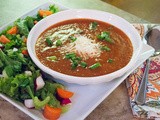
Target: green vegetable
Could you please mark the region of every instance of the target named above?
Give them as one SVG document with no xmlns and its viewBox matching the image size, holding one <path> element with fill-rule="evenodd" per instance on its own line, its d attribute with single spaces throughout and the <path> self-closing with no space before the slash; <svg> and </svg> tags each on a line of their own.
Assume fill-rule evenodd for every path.
<svg viewBox="0 0 160 120">
<path fill-rule="evenodd" d="M 62 44 L 61 40 L 57 40 L 56 42 L 56 46 L 61 46 Z"/>
<path fill-rule="evenodd" d="M 71 68 L 73 69 L 77 68 L 77 66 L 81 63 L 79 62 L 83 59 L 79 57 L 77 57 L 75 53 L 68 53 L 70 54 L 66 54 L 65 58 L 68 59 L 70 59 L 72 63 L 71 64 Z"/>
<path fill-rule="evenodd" d="M 89 24 L 89 29 L 92 30 L 96 29 L 98 24 L 97 22 L 93 22 Z"/>
<path fill-rule="evenodd" d="M 51 38 L 46 38 L 46 41 L 44 42 L 46 42 L 48 46 L 52 46 L 53 44 L 53 42 L 49 39 Z"/>
<path fill-rule="evenodd" d="M 10 59 L 13 57 L 14 57 L 13 53 L 14 53 L 12 49 L 12 51 L 8 51 L 9 54 L 8 55 L 4 54 L 4 53 L 1 49 L 0 52 L 0 59 L 3 63 L 4 62 L 5 67 L 3 71 L 3 73 L 4 73 L 8 76 L 6 77 L 10 77 L 16 75 L 16 73 L 20 72 L 22 68 L 22 63 L 17 59 L 19 58 L 15 56 L 17 58 L 13 59 L 15 60 Z M 12 57 L 10 58 L 8 57 Z"/>
<path fill-rule="evenodd" d="M 46 81 L 45 80 L 45 85 L 43 89 L 42 90 L 41 94 L 41 98 L 44 99 L 48 96 L 50 96 L 50 101 L 48 103 L 50 106 L 55 107 L 60 107 L 60 102 L 54 97 L 56 96 L 52 96 L 56 94 L 56 90 L 57 88 L 61 88 L 64 89 L 64 86 L 61 84 L 57 83 L 53 83 Z"/>
<path fill-rule="evenodd" d="M 16 94 L 18 94 L 16 92 L 12 91 L 11 90 L 11 82 L 13 79 L 13 77 L 5 78 L 7 77 L 3 78 L 5 77 L 0 77 L 0 92 L 4 93 L 9 96 L 12 97 Z"/>
<path fill-rule="evenodd" d="M 77 68 L 78 64 L 79 64 L 77 60 L 72 61 L 74 60 L 72 60 L 71 68 L 73 69 Z"/>
<path fill-rule="evenodd" d="M 4 45 L 5 49 L 6 50 L 10 49 L 14 47 L 19 48 L 19 47 L 23 47 L 24 46 L 22 38 L 21 39 L 20 34 L 14 35 L 6 34 L 6 37 L 11 40 L 10 42 Z"/>
<path fill-rule="evenodd" d="M 34 25 L 34 18 L 32 17 L 27 16 L 26 18 L 25 18 L 28 29 L 31 30 L 31 29 Z"/>
<path fill-rule="evenodd" d="M 87 67 L 87 63 L 82 61 L 81 64 L 80 62 L 81 67 L 86 68 Z"/>
<path fill-rule="evenodd" d="M 9 77 L 10 77 L 14 75 L 14 70 L 12 66 L 10 65 L 8 66 L 6 66 L 3 71 L 3 74 L 5 72 L 8 78 Z"/>
<path fill-rule="evenodd" d="M 89 67 L 91 69 L 95 69 L 101 66 L 102 65 L 98 62 L 94 64 Z"/>
<path fill-rule="evenodd" d="M 72 106 L 68 105 L 63 106 L 61 107 L 62 113 L 66 113 L 70 108 Z"/>
<path fill-rule="evenodd" d="M 31 86 L 27 86 L 27 91 L 33 100 L 34 105 L 36 109 L 40 109 L 44 107 L 50 100 L 50 96 L 48 96 L 42 101 L 39 100 L 37 96 L 34 96 L 32 91 L 30 87 Z"/>
<path fill-rule="evenodd" d="M 58 83 L 53 83 L 46 81 L 45 80 L 45 85 L 43 90 L 45 90 L 42 92 L 48 92 L 54 94 L 56 93 L 56 89 L 59 88 L 63 88 L 64 90 L 64 86 L 62 84 Z M 43 96 L 42 98 L 44 98 Z M 43 93 L 43 95 L 44 95 L 44 94 Z"/>
<path fill-rule="evenodd" d="M 74 42 L 78 39 L 76 37 L 72 36 L 69 37 L 73 43 Z"/>
<path fill-rule="evenodd" d="M 56 60 L 57 62 L 57 57 L 55 56 L 51 56 L 47 57 L 47 60 L 55 62 Z"/>
<path fill-rule="evenodd" d="M 55 96 L 54 97 L 52 93 L 49 93 L 50 99 L 50 101 L 48 103 L 50 106 L 58 108 L 60 107 L 60 101 L 57 100 Z"/>
<path fill-rule="evenodd" d="M 101 50 L 110 51 L 111 49 L 107 46 L 103 46 L 102 45 Z"/>
<path fill-rule="evenodd" d="M 40 109 L 44 107 L 50 100 L 50 96 L 48 96 L 42 101 L 41 101 L 37 98 L 39 97 L 34 97 L 33 101 L 34 103 L 34 105 L 36 109 Z"/>
<path fill-rule="evenodd" d="M 110 33 L 108 32 L 100 32 L 102 33 L 98 35 L 97 38 L 101 40 L 104 40 L 108 42 L 113 43 L 113 42 L 110 37 Z"/>
<path fill-rule="evenodd" d="M 76 54 L 74 53 L 69 53 L 65 55 L 65 58 L 68 59 L 72 59 L 76 57 Z"/>
<path fill-rule="evenodd" d="M 54 5 L 50 5 L 49 7 L 49 11 L 53 12 L 51 13 L 55 13 L 59 12 L 59 8 Z"/>
<path fill-rule="evenodd" d="M 1 60 L 0 61 L 0 68 L 2 68 L 4 66 Z"/>
<path fill-rule="evenodd" d="M 7 59 L 7 57 L 1 49 L 0 50 L 0 58 L 2 62 L 6 65 L 9 65 L 10 63 Z"/>
<path fill-rule="evenodd" d="M 29 29 L 27 25 L 27 21 L 24 19 L 18 19 L 15 23 L 15 24 L 18 28 L 20 34 L 26 36 L 27 37 L 29 33 Z"/>
<path fill-rule="evenodd" d="M 29 17 L 29 16 L 23 19 L 19 19 L 15 21 L 13 26 L 10 26 L 8 27 L 0 33 L 0 36 L 5 35 L 10 41 L 11 42 L 4 44 L 4 49 L 0 49 L 0 73 L 1 73 L 3 77 L 0 77 L 0 93 L 6 94 L 7 96 L 11 97 L 15 100 L 17 100 L 23 103 L 25 99 L 33 99 L 34 103 L 36 109 L 40 109 L 44 107 L 44 105 L 48 104 L 54 107 L 62 108 L 61 107 L 59 100 L 57 100 L 55 96 L 56 95 L 56 91 L 57 87 L 64 88 L 64 86 L 58 83 L 56 83 L 45 81 L 45 85 L 42 89 L 35 91 L 34 80 L 40 75 L 40 71 L 38 67 L 34 64 L 29 56 L 25 56 L 20 52 L 25 49 L 26 49 L 26 43 L 23 42 L 23 37 L 27 37 L 29 33 L 29 31 L 33 28 L 35 19 L 37 21 L 38 21 L 44 18 L 37 15 L 36 17 Z M 13 35 L 11 34 L 7 34 L 7 31 L 13 27 L 14 26 L 17 26 L 18 30 L 18 33 Z M 57 7 L 53 5 L 49 6 L 49 10 L 55 13 L 59 10 L 58 9 Z M 50 56 L 49 60 L 57 60 L 56 56 Z M 80 58 L 75 56 L 75 57 L 71 58 L 76 61 L 80 60 Z M 24 72 L 29 71 L 33 74 L 28 75 Z M 61 45 L 61 41 L 59 42 L 58 40 L 57 45 Z"/>
<path fill-rule="evenodd" d="M 114 60 L 110 58 L 106 61 L 109 63 L 113 63 L 114 61 Z"/>
</svg>

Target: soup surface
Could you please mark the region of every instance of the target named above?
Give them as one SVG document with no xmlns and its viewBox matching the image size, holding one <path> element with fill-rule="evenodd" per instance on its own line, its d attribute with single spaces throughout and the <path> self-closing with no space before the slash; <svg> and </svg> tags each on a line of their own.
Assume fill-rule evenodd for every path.
<svg viewBox="0 0 160 120">
<path fill-rule="evenodd" d="M 71 19 L 55 24 L 44 31 L 39 37 L 36 43 L 35 48 L 36 54 L 41 63 L 50 68 L 58 72 L 63 73 L 69 75 L 85 77 L 98 76 L 110 73 L 120 69 L 128 64 L 132 56 L 133 52 L 133 48 L 130 40 L 125 33 L 116 27 L 104 22 L 90 19 Z"/>
</svg>

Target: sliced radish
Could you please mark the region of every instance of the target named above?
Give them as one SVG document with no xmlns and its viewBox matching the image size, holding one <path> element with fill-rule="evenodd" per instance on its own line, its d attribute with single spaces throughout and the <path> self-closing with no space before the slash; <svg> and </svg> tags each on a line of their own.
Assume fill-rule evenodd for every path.
<svg viewBox="0 0 160 120">
<path fill-rule="evenodd" d="M 67 99 L 61 98 L 57 93 L 56 95 L 56 99 L 59 100 L 61 105 L 67 105 L 71 104 L 71 101 L 68 97 Z"/>
<path fill-rule="evenodd" d="M 38 90 L 44 87 L 45 83 L 41 75 L 38 77 L 37 78 L 35 81 L 35 89 Z"/>
<path fill-rule="evenodd" d="M 60 101 L 61 105 L 66 105 L 71 103 L 71 100 L 69 99 L 63 99 Z"/>
<path fill-rule="evenodd" d="M 24 99 L 24 104 L 27 108 L 32 109 L 30 108 L 34 108 L 34 104 L 32 99 L 26 99 L 25 101 Z"/>
</svg>

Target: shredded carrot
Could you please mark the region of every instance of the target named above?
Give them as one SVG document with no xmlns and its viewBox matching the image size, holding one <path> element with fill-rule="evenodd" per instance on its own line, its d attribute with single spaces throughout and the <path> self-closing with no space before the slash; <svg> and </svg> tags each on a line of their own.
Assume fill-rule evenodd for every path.
<svg viewBox="0 0 160 120">
<path fill-rule="evenodd" d="M 55 108 L 48 106 L 50 105 L 45 105 L 43 113 L 44 117 L 50 120 L 56 120 L 60 117 L 62 110 L 59 108 Z"/>
<path fill-rule="evenodd" d="M 0 43 L 1 43 L 5 44 L 10 42 L 10 41 L 5 35 L 1 35 L 0 38 Z"/>
<path fill-rule="evenodd" d="M 34 24 L 37 24 L 39 22 L 36 20 L 35 19 Z"/>
<path fill-rule="evenodd" d="M 68 99 L 66 98 L 71 98 L 72 97 L 74 93 L 60 88 L 57 88 L 57 92 L 60 97 L 63 98 Z"/>
<path fill-rule="evenodd" d="M 9 34 L 16 34 L 18 32 L 18 28 L 15 26 L 13 27 L 6 32 Z"/>
<path fill-rule="evenodd" d="M 26 50 L 22 50 L 22 54 L 24 55 L 28 55 L 28 51 Z"/>
<path fill-rule="evenodd" d="M 39 10 L 38 12 L 41 17 L 48 16 L 52 14 L 52 12 L 48 10 Z"/>
</svg>

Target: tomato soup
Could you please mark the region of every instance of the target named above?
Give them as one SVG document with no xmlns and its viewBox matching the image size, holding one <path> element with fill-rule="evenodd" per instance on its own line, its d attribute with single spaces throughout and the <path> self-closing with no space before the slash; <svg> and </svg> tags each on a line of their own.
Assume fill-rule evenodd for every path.
<svg viewBox="0 0 160 120">
<path fill-rule="evenodd" d="M 118 28 L 112 25 L 105 22 L 100 21 L 91 19 L 72 19 L 57 23 L 45 30 L 39 37 L 36 42 L 35 48 L 36 54 L 41 63 L 53 70 L 61 73 L 74 76 L 85 77 L 90 77 L 103 75 L 111 73 L 122 68 L 128 64 L 132 56 L 133 52 L 133 47 L 130 40 L 126 34 Z"/>
</svg>

